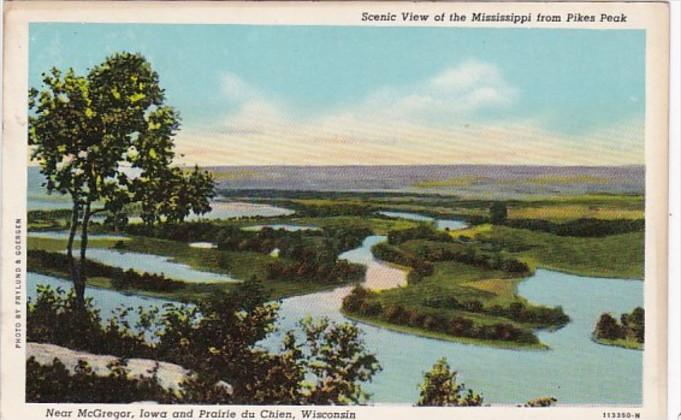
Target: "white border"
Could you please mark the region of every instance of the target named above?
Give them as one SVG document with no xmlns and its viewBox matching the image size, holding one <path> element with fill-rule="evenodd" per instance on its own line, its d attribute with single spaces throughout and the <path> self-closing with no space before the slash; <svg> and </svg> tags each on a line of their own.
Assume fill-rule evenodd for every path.
<svg viewBox="0 0 681 420">
<path fill-rule="evenodd" d="M 669 150 L 670 168 L 669 172 L 670 184 L 670 203 L 669 282 L 668 286 L 669 330 L 668 375 L 668 420 L 674 420 L 681 419 L 681 281 L 681 204 L 681 66 L 681 2 L 675 0 L 671 5 L 670 63 L 671 67 L 670 90 L 670 145 Z"/>
<path fill-rule="evenodd" d="M 630 11 L 633 21 L 617 28 L 647 28 L 646 133 L 646 165 L 650 173 L 646 182 L 646 216 L 648 228 L 646 232 L 646 278 L 660 281 L 646 281 L 646 308 L 653 314 L 646 336 L 646 342 L 649 346 L 644 355 L 644 364 L 648 367 L 661 365 L 668 356 L 666 334 L 654 334 L 667 322 L 654 316 L 655 308 L 665 309 L 667 302 L 675 303 L 664 288 L 667 260 L 665 233 L 660 235 L 666 219 L 666 204 L 669 194 L 665 187 L 667 176 L 667 159 L 649 160 L 665 156 L 666 147 L 661 147 L 659 142 L 667 133 L 668 124 L 663 122 L 663 101 L 659 98 L 667 89 L 666 47 L 660 51 L 668 40 L 665 30 L 668 22 L 660 21 L 660 8 L 648 3 L 608 3 L 552 4 L 551 7 L 577 8 L 591 11 L 620 9 Z M 267 4 L 219 3 L 172 3 L 159 12 L 160 3 L 126 2 L 114 5 L 101 2 L 86 2 L 69 4 L 28 2 L 12 2 L 14 18 L 42 21 L 140 22 L 153 21 L 236 23 L 242 20 L 273 24 L 361 24 L 353 20 L 359 7 L 369 7 L 376 11 L 390 10 L 397 3 L 351 3 L 347 4 L 329 3 L 321 5 L 294 3 Z M 21 47 L 22 36 L 11 39 L 20 42 L 3 44 L 8 59 L 7 74 L 11 73 L 16 84 L 7 84 L 5 92 L 18 100 L 13 101 L 3 98 L 7 113 L 4 117 L 6 138 L 3 146 L 3 186 L 17 191 L 25 190 L 25 175 L 15 169 L 25 166 L 25 157 L 17 159 L 25 149 L 25 145 L 6 141 L 10 138 L 19 140 L 25 123 L 25 62 L 17 57 L 24 57 L 26 50 Z M 602 418 L 602 411 L 630 410 L 625 407 L 568 407 L 545 410 L 534 410 L 493 407 L 488 409 L 470 408 L 457 408 L 455 412 L 462 417 L 487 418 Z M 643 413 L 642 417 L 656 420 L 664 416 L 667 393 L 662 391 L 668 375 L 656 369 L 644 373 L 644 409 L 630 408 Z M 352 409 L 362 419 L 387 418 L 411 418 L 415 413 L 428 419 L 452 417 L 454 410 L 431 408 L 412 409 L 408 407 L 357 407 Z M 2 394 L 2 409 L 13 408 L 15 416 L 6 419 L 25 418 L 28 413 L 32 416 L 44 411 L 40 405 L 20 403 L 24 390 L 4 387 Z M 495 9 L 534 10 L 548 6 L 541 3 L 475 3 L 476 9 Z M 6 356 L 2 358 L 3 382 L 23 375 L 23 366 L 11 365 Z M 409 4 L 411 9 L 425 9 L 437 7 L 452 7 L 455 3 L 401 3 L 399 7 Z M 10 201 L 3 202 L 3 210 L 10 209 L 15 215 L 26 203 Z M 4 219 L 2 240 L 7 246 L 12 228 Z M 3 296 L 3 315 L 8 316 L 6 303 L 13 301 L 13 296 Z M 578 27 L 604 29 L 614 26 L 595 24 L 586 24 Z M 508 25 L 476 25 L 480 27 L 512 27 Z M 556 27 L 549 24 L 537 24 L 532 27 Z M 8 335 L 7 326 L 3 323 L 3 338 Z M 12 185 L 8 185 L 9 174 L 13 175 Z M 660 389 L 651 389 L 651 384 L 659 384 Z M 4 255 L 10 248 L 3 246 L 1 251 Z M 328 13 L 336 5 L 336 13 Z M 6 275 L 8 266 L 1 268 Z M 24 35 L 25 27 L 18 30 Z M 457 7 L 465 8 L 465 2 Z"/>
</svg>

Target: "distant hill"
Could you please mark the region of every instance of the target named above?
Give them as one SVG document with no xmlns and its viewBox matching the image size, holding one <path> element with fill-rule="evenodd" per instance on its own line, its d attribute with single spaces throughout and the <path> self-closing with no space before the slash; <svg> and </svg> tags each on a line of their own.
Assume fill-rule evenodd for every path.
<svg viewBox="0 0 681 420">
<path fill-rule="evenodd" d="M 218 190 L 285 190 L 308 191 L 377 191 L 459 195 L 464 197 L 519 198 L 536 195 L 580 194 L 591 193 L 614 193 L 643 194 L 645 185 L 645 171 L 643 166 L 593 167 L 462 165 L 434 165 L 430 166 L 316 166 L 312 167 L 294 166 L 232 166 L 205 168 L 214 172 L 218 182 Z M 68 197 L 57 194 L 48 195 L 43 187 L 44 178 L 37 167 L 28 167 L 28 209 L 47 208 L 71 208 Z"/>
<path fill-rule="evenodd" d="M 645 185 L 645 168 L 640 166 L 594 167 L 467 165 L 431 165 L 425 166 L 273 166 L 211 167 L 218 181 L 219 189 L 227 190 L 244 189 L 262 189 L 320 191 L 393 191 L 427 193 L 453 194 L 467 196 L 507 196 L 601 193 L 620 193 L 643 194 Z"/>
</svg>

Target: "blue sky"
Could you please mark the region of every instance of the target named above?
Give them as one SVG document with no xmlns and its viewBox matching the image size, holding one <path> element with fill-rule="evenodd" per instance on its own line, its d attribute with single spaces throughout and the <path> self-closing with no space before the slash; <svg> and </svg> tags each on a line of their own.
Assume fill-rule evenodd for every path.
<svg viewBox="0 0 681 420">
<path fill-rule="evenodd" d="M 40 86 L 40 74 L 53 66 L 84 72 L 113 52 L 125 50 L 144 53 L 158 72 L 169 103 L 180 110 L 184 126 L 176 142 L 188 163 L 215 164 L 469 163 L 608 164 L 642 163 L 645 77 L 645 35 L 644 31 L 606 30 L 416 28 L 291 26 L 78 24 L 35 23 L 30 26 L 30 86 Z"/>
</svg>

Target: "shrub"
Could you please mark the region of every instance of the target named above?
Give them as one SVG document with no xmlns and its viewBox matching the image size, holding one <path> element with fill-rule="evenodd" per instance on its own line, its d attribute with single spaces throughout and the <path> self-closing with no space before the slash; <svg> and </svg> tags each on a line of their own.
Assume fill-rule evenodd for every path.
<svg viewBox="0 0 681 420">
<path fill-rule="evenodd" d="M 595 333 L 597 338 L 613 340 L 618 339 L 626 337 L 625 336 L 624 330 L 612 316 L 606 313 L 601 315 L 596 326 Z"/>
<path fill-rule="evenodd" d="M 527 402 L 524 406 L 525 407 L 550 407 L 554 406 L 557 402 L 557 399 L 553 397 L 541 397 L 534 399 Z"/>
<path fill-rule="evenodd" d="M 494 202 L 490 207 L 490 220 L 492 224 L 503 224 L 507 219 L 507 209 L 505 203 L 501 202 Z"/>
<path fill-rule="evenodd" d="M 130 308 L 119 308 L 116 314 L 104 325 L 99 312 L 94 306 L 91 299 L 86 299 L 84 309 L 79 309 L 76 304 L 75 295 L 72 290 L 68 293 L 61 289 L 55 290 L 48 286 L 38 285 L 37 299 L 28 301 L 27 330 L 27 341 L 51 343 L 77 350 L 82 350 L 102 354 L 111 354 L 122 357 L 142 357 L 153 354 L 152 348 L 145 340 L 145 336 L 151 325 L 141 325 L 137 331 L 131 331 L 126 320 Z M 145 320 L 145 314 L 141 314 L 141 318 Z"/>
<path fill-rule="evenodd" d="M 596 338 L 612 340 L 628 338 L 638 343 L 644 343 L 645 327 L 645 314 L 643 308 L 637 307 L 629 314 L 622 314 L 619 322 L 608 313 L 603 313 L 599 319 L 596 325 L 593 333 Z"/>
<path fill-rule="evenodd" d="M 589 218 L 582 218 L 562 223 L 556 223 L 541 219 L 509 219 L 504 224 L 510 227 L 546 232 L 562 236 L 589 237 L 600 237 L 631 232 L 642 231 L 645 227 L 645 219 L 620 219 L 608 220 Z"/>
<path fill-rule="evenodd" d="M 448 233 L 435 230 L 433 227 L 426 225 L 420 225 L 413 228 L 398 230 L 393 230 L 388 233 L 388 243 L 391 245 L 398 245 L 409 240 L 417 239 L 421 239 L 444 242 L 452 242 L 452 238 Z"/>
<path fill-rule="evenodd" d="M 429 372 L 425 372 L 423 382 L 420 386 L 420 394 L 417 403 L 418 406 L 481 406 L 483 401 L 483 397 L 475 393 L 471 389 L 466 390 L 464 384 L 457 384 L 456 379 L 457 372 L 451 370 L 446 358 L 442 358 L 435 363 Z"/>
<path fill-rule="evenodd" d="M 33 403 L 129 403 L 143 401 L 154 401 L 165 404 L 178 402 L 178 397 L 171 391 L 165 390 L 159 383 L 155 374 L 150 377 L 136 378 L 130 378 L 124 360 L 119 360 L 109 366 L 111 373 L 107 376 L 96 375 L 88 364 L 82 360 L 79 361 L 73 372 L 69 371 L 60 360 L 55 358 L 51 364 L 39 365 L 32 356 L 26 363 L 26 401 Z"/>
<path fill-rule="evenodd" d="M 50 342 L 79 350 L 128 358 L 134 356 L 175 363 L 195 373 L 182 384 L 178 401 L 200 404 L 335 404 L 362 403 L 368 396 L 360 385 L 381 369 L 375 356 L 367 351 L 360 331 L 352 324 L 309 319 L 300 322 L 305 342 L 298 344 L 292 331 L 286 332 L 281 352 L 264 351 L 258 344 L 274 330 L 277 319 L 277 304 L 270 303 L 258 281 L 249 280 L 227 293 L 218 293 L 192 306 L 166 305 L 164 310 L 141 314 L 135 334 L 127 322 L 115 320 L 103 325 L 99 313 L 88 299 L 84 308 L 75 308 L 73 295 L 43 287 L 39 288 L 37 302 L 29 302 L 28 340 Z M 73 375 L 57 362 L 43 368 L 30 359 L 27 365 L 27 394 L 32 401 L 71 402 L 128 402 L 152 399 L 161 402 L 174 402 L 159 390 L 154 381 L 128 380 L 123 366 L 107 378 L 94 377 L 84 365 Z M 145 342 L 145 333 L 153 327 L 157 341 Z M 229 384 L 230 392 L 221 383 Z M 123 310 L 121 320 L 128 315 Z"/>
</svg>

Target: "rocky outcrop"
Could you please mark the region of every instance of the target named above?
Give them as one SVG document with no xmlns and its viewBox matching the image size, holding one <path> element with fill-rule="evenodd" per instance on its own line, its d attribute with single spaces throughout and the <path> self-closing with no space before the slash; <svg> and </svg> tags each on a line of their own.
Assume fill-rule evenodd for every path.
<svg viewBox="0 0 681 420">
<path fill-rule="evenodd" d="M 111 371 L 108 366 L 117 361 L 118 357 L 107 355 L 100 355 L 73 350 L 52 344 L 31 342 L 27 344 L 26 358 L 34 357 L 37 363 L 43 365 L 52 364 L 55 358 L 59 359 L 69 371 L 73 371 L 79 360 L 86 361 L 97 376 L 108 376 Z M 180 389 L 180 383 L 192 373 L 188 370 L 175 364 L 147 359 L 134 358 L 126 360 L 130 378 L 153 377 L 153 371 L 158 365 L 157 376 L 159 384 L 164 388 L 177 391 Z"/>
</svg>

